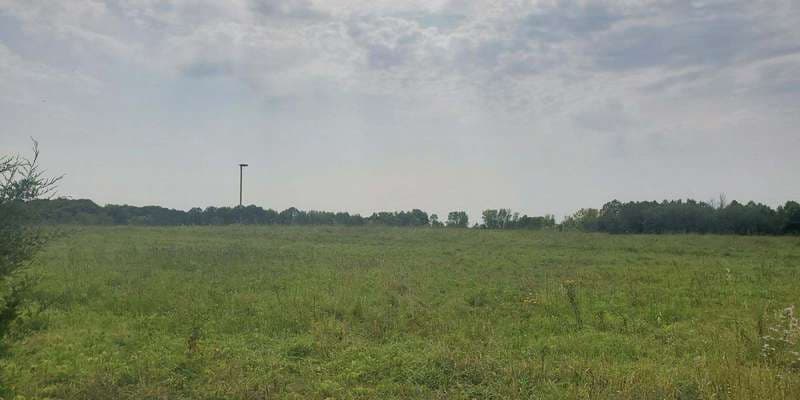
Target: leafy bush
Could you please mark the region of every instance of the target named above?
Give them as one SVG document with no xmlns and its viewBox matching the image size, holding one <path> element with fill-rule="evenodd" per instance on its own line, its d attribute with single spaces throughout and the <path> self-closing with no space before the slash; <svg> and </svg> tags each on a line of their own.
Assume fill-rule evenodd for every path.
<svg viewBox="0 0 800 400">
<path fill-rule="evenodd" d="M 32 160 L 19 156 L 7 156 L 0 158 L 0 337 L 4 336 L 10 324 L 17 315 L 22 300 L 21 295 L 25 288 L 27 280 L 21 278 L 21 270 L 45 242 L 46 236 L 31 223 L 33 219 L 32 215 L 24 204 L 34 199 L 48 195 L 54 188 L 60 177 L 46 178 L 38 165 L 39 150 L 38 145 L 34 140 L 33 150 L 34 154 Z"/>
</svg>

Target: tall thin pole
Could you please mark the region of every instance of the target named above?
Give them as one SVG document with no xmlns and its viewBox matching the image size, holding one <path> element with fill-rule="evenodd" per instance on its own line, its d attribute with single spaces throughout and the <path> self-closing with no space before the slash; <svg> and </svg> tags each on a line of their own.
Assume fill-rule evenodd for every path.
<svg viewBox="0 0 800 400">
<path fill-rule="evenodd" d="M 241 207 L 243 204 L 243 195 L 242 197 L 243 189 L 242 191 L 243 183 L 243 168 L 248 166 L 248 164 L 239 164 L 240 168 L 240 197 L 239 206 Z"/>
</svg>

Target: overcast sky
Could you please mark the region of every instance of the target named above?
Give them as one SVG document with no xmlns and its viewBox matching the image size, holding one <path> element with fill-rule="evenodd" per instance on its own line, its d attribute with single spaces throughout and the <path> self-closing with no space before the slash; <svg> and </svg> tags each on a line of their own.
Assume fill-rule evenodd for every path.
<svg viewBox="0 0 800 400">
<path fill-rule="evenodd" d="M 238 202 L 238 162 L 245 162 L 245 202 L 278 209 L 290 207 L 358 212 L 419 208 L 440 214 L 466 208 L 474 221 L 482 208 L 508 207 L 530 214 L 552 213 L 560 217 L 582 207 L 598 207 L 609 200 L 709 199 L 724 191 L 729 199 L 753 200 L 773 205 L 800 197 L 800 2 L 796 0 L 677 1 L 255 0 L 0 0 L 0 153 L 28 152 L 31 135 L 41 142 L 43 162 L 50 172 L 66 174 L 59 193 L 75 198 L 90 198 L 101 204 L 161 205 L 176 208 L 234 205 Z"/>
</svg>

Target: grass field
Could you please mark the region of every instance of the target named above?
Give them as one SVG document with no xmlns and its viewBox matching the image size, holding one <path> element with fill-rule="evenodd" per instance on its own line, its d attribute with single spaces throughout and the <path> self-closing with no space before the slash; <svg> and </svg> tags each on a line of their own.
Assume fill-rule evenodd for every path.
<svg viewBox="0 0 800 400">
<path fill-rule="evenodd" d="M 1 360 L 2 378 L 20 398 L 110 399 L 415 398 L 480 399 L 490 398 L 745 399 L 800 399 L 800 365 L 796 337 L 800 332 L 781 311 L 800 302 L 800 237 L 678 236 L 620 236 L 554 232 L 384 228 L 286 227 L 146 228 L 82 228 L 51 244 L 30 269 L 39 278 L 23 317 L 16 322 Z"/>
</svg>

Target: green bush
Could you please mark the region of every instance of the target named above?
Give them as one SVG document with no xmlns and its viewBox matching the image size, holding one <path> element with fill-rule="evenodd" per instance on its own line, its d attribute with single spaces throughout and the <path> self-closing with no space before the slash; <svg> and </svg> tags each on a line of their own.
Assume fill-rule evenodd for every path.
<svg viewBox="0 0 800 400">
<path fill-rule="evenodd" d="M 0 158 L 0 337 L 4 337 L 11 322 L 17 317 L 22 301 L 21 295 L 27 285 L 28 280 L 21 277 L 21 270 L 45 242 L 45 235 L 32 224 L 34 217 L 23 205 L 28 201 L 45 196 L 52 191 L 60 178 L 46 178 L 37 163 L 39 154 L 38 145 L 34 140 L 33 158 L 29 159 L 19 156 L 7 156 Z"/>
</svg>

